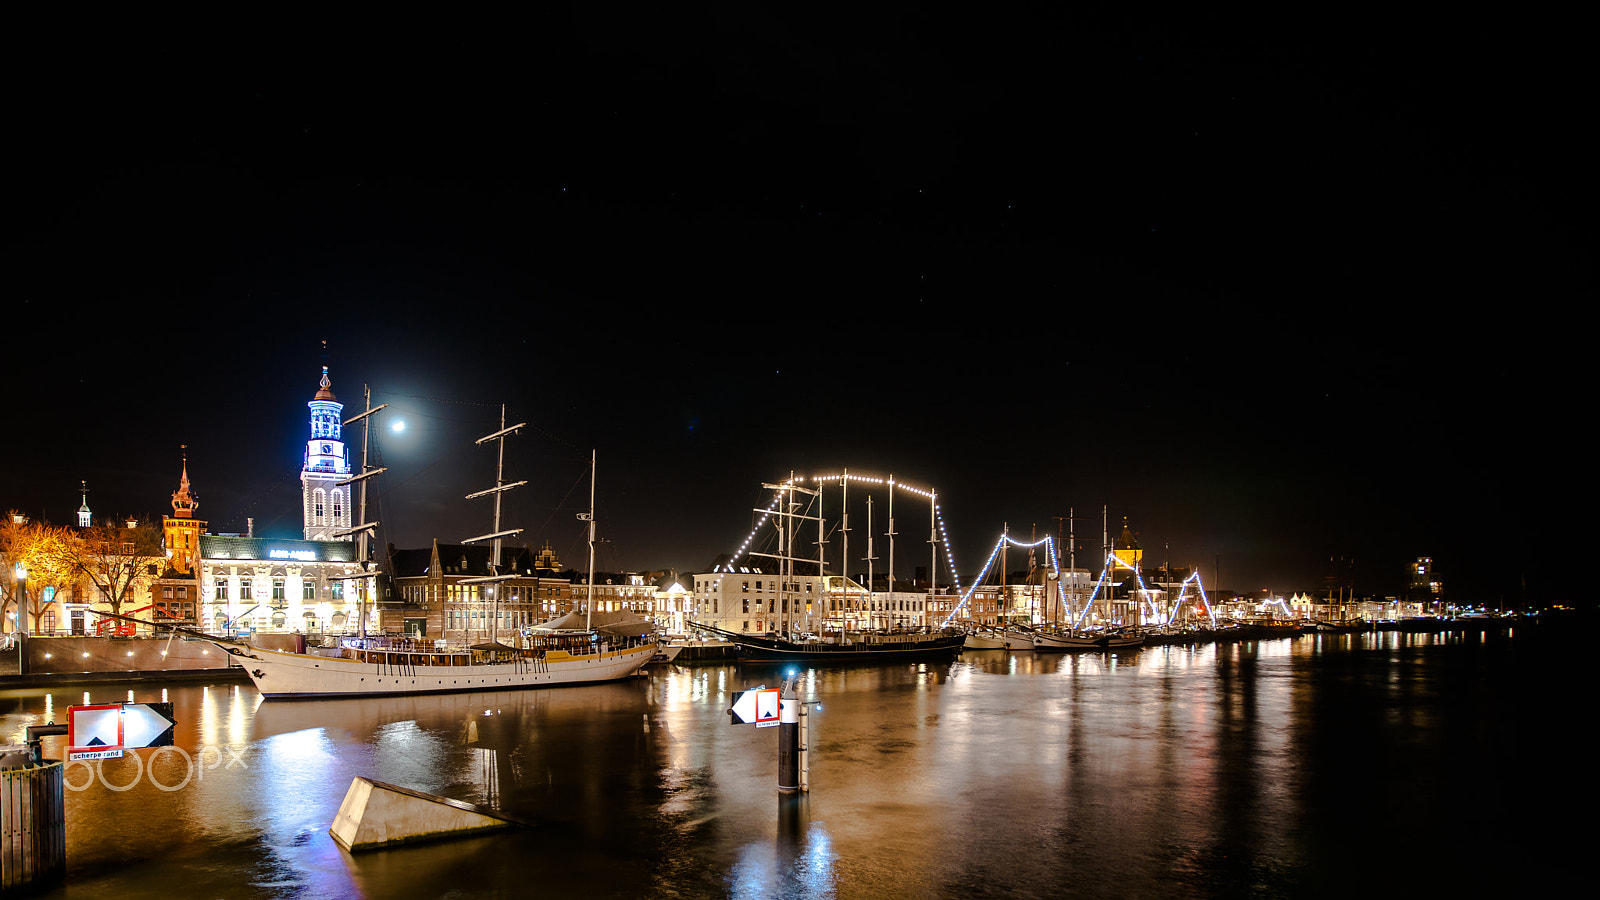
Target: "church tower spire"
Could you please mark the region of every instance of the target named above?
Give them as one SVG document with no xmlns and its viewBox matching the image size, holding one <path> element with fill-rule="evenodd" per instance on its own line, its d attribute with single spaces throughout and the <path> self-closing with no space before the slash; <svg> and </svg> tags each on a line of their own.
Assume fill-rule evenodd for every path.
<svg viewBox="0 0 1600 900">
<path fill-rule="evenodd" d="M 323 365 L 317 392 L 308 404 L 310 411 L 310 436 L 307 442 L 301 478 L 303 493 L 304 538 L 308 540 L 349 540 L 350 536 L 334 537 L 336 532 L 349 529 L 351 520 L 349 485 L 342 486 L 337 483 L 347 478 L 350 472 L 342 436 L 342 407 L 333 392 L 327 365 Z"/>
<path fill-rule="evenodd" d="M 173 516 L 163 516 L 163 536 L 171 570 L 185 577 L 194 577 L 200 553 L 200 537 L 207 523 L 193 516 L 199 504 L 192 491 L 187 472 L 186 445 L 182 445 L 183 454 L 182 471 L 179 487 L 172 495 Z"/>
<path fill-rule="evenodd" d="M 87 528 L 91 527 L 92 521 L 92 513 L 87 503 L 87 491 L 86 480 L 81 482 L 82 503 L 77 511 L 77 525 L 81 528 Z"/>
</svg>

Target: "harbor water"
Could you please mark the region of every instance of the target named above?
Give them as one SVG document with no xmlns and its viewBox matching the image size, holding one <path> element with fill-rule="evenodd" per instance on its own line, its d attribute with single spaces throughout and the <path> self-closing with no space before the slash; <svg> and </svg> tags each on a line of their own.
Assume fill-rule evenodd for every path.
<svg viewBox="0 0 1600 900">
<path fill-rule="evenodd" d="M 173 702 L 176 746 L 67 768 L 67 881 L 44 896 L 94 898 L 588 897 L 593 898 L 1323 897 L 1525 893 L 1559 885 L 1577 866 L 1571 804 L 1586 793 L 1577 735 L 1586 718 L 1569 706 L 1569 679 L 1585 671 L 1562 645 L 1517 633 L 1330 635 L 1072 656 L 970 650 L 956 661 L 801 670 L 799 696 L 820 705 L 811 719 L 811 793 L 783 796 L 777 789 L 777 730 L 730 723 L 731 692 L 781 681 L 782 668 L 729 664 L 665 667 L 626 682 L 576 688 L 404 698 L 264 702 L 246 683 L 101 685 L 13 690 L 0 695 L 0 728 L 16 743 L 27 725 L 65 720 L 67 706 L 128 700 Z M 352 855 L 336 846 L 327 830 L 352 779 L 358 775 L 498 808 L 528 824 L 512 831 Z M 45 756 L 61 758 L 66 738 L 47 738 Z"/>
</svg>

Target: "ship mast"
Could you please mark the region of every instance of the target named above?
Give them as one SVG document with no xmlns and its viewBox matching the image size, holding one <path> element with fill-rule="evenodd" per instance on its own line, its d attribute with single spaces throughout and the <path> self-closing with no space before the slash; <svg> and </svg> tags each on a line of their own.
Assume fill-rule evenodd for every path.
<svg viewBox="0 0 1600 900">
<path fill-rule="evenodd" d="M 794 576 L 794 565 L 798 560 L 794 556 L 792 550 L 798 526 L 795 520 L 807 521 L 817 519 L 820 531 L 822 517 L 802 514 L 796 511 L 797 505 L 793 499 L 795 492 L 816 496 L 820 514 L 820 489 L 815 490 L 798 487 L 792 471 L 788 480 L 781 484 L 763 484 L 763 488 L 778 492 L 780 510 L 775 515 L 775 526 L 778 530 L 778 552 L 774 554 L 751 552 L 750 556 L 763 556 L 776 559 L 778 563 L 779 586 L 776 596 L 779 605 L 776 611 L 781 631 L 792 631 L 796 614 L 789 604 L 790 581 Z M 819 572 L 821 567 L 821 559 L 819 550 Z M 766 512 L 758 509 L 757 513 Z"/>
<path fill-rule="evenodd" d="M 867 621 L 867 629 L 871 630 L 873 619 L 873 609 L 876 603 L 874 595 L 874 563 L 876 559 L 874 552 L 874 536 L 872 528 L 873 510 L 873 502 L 870 493 L 867 497 L 867 550 L 864 559 L 868 564 L 868 575 L 865 600 Z"/>
<path fill-rule="evenodd" d="M 597 450 L 591 449 L 591 486 L 589 510 L 587 514 L 580 514 L 578 519 L 588 521 L 588 566 L 586 598 L 586 630 L 592 630 L 592 624 L 594 604 L 594 567 L 596 534 L 595 511 L 595 496 L 597 473 Z"/>
<path fill-rule="evenodd" d="M 844 591 L 844 609 L 840 616 L 840 631 L 844 632 L 848 614 L 851 610 L 851 603 L 848 547 L 849 539 L 848 486 L 849 480 L 848 469 L 844 468 L 841 477 L 841 524 L 840 531 L 842 536 L 841 573 L 843 579 L 841 583 Z"/>
<path fill-rule="evenodd" d="M 501 556 L 503 538 L 522 533 L 523 529 L 519 528 L 502 531 L 500 527 L 501 511 L 501 496 L 503 492 L 527 484 L 526 480 L 508 484 L 503 482 L 504 439 L 524 427 L 526 423 L 506 427 L 506 406 L 502 404 L 500 419 L 500 430 L 476 440 L 477 446 L 493 440 L 497 443 L 496 487 L 466 495 L 466 500 L 490 495 L 494 496 L 493 529 L 491 533 L 465 539 L 462 543 L 490 540 L 491 545 L 487 576 L 464 579 L 457 583 L 464 585 L 488 585 L 493 601 L 491 612 L 490 643 L 497 643 L 499 618 L 499 594 L 493 586 L 516 577 L 515 572 L 500 574 L 498 570 Z"/>
<path fill-rule="evenodd" d="M 346 427 L 359 421 L 363 425 L 361 473 L 336 482 L 336 486 L 344 486 L 355 483 L 360 484 L 357 525 L 349 529 L 336 532 L 331 536 L 337 538 L 355 535 L 357 540 L 356 561 L 362 570 L 357 577 L 358 637 L 365 639 L 366 603 L 369 581 L 367 574 L 370 569 L 368 543 L 370 535 L 378 526 L 379 522 L 366 523 L 365 518 L 367 491 L 367 480 L 386 471 L 386 467 L 369 468 L 368 461 L 370 423 L 366 420 L 388 404 L 372 407 L 370 385 L 364 385 L 365 407 L 364 411 L 344 422 L 341 427 Z"/>
<path fill-rule="evenodd" d="M 895 486 L 894 477 L 891 473 L 888 479 L 888 530 L 885 535 L 889 538 L 887 593 L 885 599 L 884 619 L 886 628 L 891 628 L 891 611 L 893 607 L 895 590 L 894 565 L 894 539 L 896 535 L 894 523 L 894 504 Z"/>
<path fill-rule="evenodd" d="M 931 626 L 935 611 L 935 597 L 937 577 L 938 542 L 937 519 L 937 493 L 934 489 L 929 496 L 930 520 L 930 533 L 929 542 L 931 550 L 928 591 L 925 610 L 919 618 L 921 627 Z"/>
</svg>

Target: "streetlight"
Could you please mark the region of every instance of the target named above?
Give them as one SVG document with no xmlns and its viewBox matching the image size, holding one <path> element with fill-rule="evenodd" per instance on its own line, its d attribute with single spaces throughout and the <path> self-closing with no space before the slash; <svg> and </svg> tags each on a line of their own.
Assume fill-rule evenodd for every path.
<svg viewBox="0 0 1600 900">
<path fill-rule="evenodd" d="M 18 673 L 22 675 L 28 674 L 27 619 L 27 599 L 26 586 L 27 572 L 24 562 L 18 561 L 15 566 L 14 572 L 16 583 L 19 617 L 18 639 L 19 637 Z"/>
</svg>

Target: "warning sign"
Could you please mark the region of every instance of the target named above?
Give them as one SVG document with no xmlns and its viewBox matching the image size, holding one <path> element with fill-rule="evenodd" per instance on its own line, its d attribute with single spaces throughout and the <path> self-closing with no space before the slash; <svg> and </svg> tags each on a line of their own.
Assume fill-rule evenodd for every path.
<svg viewBox="0 0 1600 900">
<path fill-rule="evenodd" d="M 120 758 L 123 754 L 122 704 L 112 704 L 69 707 L 69 720 L 67 760 Z"/>
</svg>

